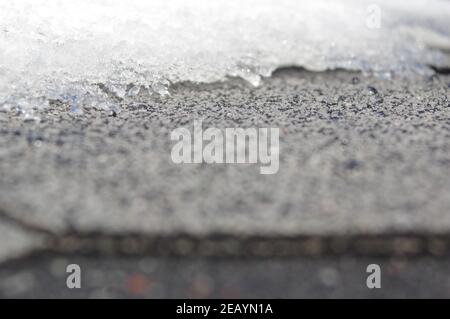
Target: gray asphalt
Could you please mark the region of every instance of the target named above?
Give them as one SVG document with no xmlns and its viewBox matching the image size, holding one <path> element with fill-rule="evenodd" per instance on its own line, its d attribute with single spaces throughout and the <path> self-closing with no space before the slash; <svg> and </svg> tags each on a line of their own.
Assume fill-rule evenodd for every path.
<svg viewBox="0 0 450 319">
<path fill-rule="evenodd" d="M 123 106 L 115 112 L 83 106 L 83 113 L 70 113 L 70 106 L 56 101 L 47 109 L 34 111 L 31 118 L 20 112 L 0 110 L 0 261 L 6 262 L 30 252 L 49 249 L 56 239 L 70 235 L 72 248 L 78 240 L 99 233 L 101 238 L 135 236 L 155 238 L 180 234 L 202 238 L 219 234 L 232 238 L 249 237 L 268 238 L 280 236 L 319 236 L 375 235 L 380 237 L 398 234 L 439 235 L 450 231 L 450 104 L 449 95 L 450 77 L 442 74 L 435 77 L 385 80 L 343 71 L 316 73 L 295 69 L 283 69 L 256 88 L 236 79 L 214 84 L 181 83 L 171 86 L 169 97 L 141 96 L 130 102 L 116 101 Z M 259 165 L 203 164 L 175 165 L 171 160 L 170 132 L 181 125 L 191 129 L 194 119 L 202 119 L 204 127 L 280 127 L 280 169 L 276 175 L 259 175 Z M 38 264 L 30 264 L 28 258 L 21 265 L 35 272 L 53 257 L 49 257 Z M 64 245 L 59 244 L 59 253 L 64 253 Z"/>
<path fill-rule="evenodd" d="M 158 258 L 147 257 L 117 258 L 104 257 L 100 258 L 71 255 L 44 255 L 2 265 L 0 269 L 0 298 L 190 298 L 394 298 L 450 298 L 450 262 L 448 258 L 436 259 L 427 257 L 410 259 L 396 258 L 379 258 L 373 257 L 355 258 L 347 256 L 336 258 L 325 257 L 320 258 L 264 259 Z M 81 267 L 81 289 L 68 289 L 66 285 L 67 276 L 66 267 L 74 262 Z M 381 288 L 367 289 L 366 281 L 368 276 L 367 269 L 368 264 L 379 264 L 381 271 Z"/>
</svg>

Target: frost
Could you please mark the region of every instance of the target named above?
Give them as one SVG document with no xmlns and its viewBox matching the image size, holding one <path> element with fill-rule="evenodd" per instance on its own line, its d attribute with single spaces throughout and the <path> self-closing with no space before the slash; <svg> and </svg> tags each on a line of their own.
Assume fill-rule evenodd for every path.
<svg viewBox="0 0 450 319">
<path fill-rule="evenodd" d="M 142 93 L 169 95 L 170 84 L 182 81 L 205 82 L 221 81 L 229 77 L 241 77 L 255 86 L 280 66 L 300 66 L 314 71 L 341 68 L 373 72 L 387 78 L 395 74 L 407 75 L 430 72 L 425 65 L 438 62 L 445 57 L 437 49 L 450 50 L 450 1 L 422 0 L 376 1 L 380 13 L 379 26 L 372 19 L 372 0 L 320 0 L 310 1 L 288 0 L 231 0 L 225 1 L 203 0 L 127 0 L 81 0 L 75 1 L 53 0 L 1 0 L 0 5 L 0 108 L 12 107 L 29 108 L 44 106 L 49 99 L 58 99 L 68 104 L 71 112 L 81 112 L 81 107 L 104 107 L 115 106 Z"/>
</svg>

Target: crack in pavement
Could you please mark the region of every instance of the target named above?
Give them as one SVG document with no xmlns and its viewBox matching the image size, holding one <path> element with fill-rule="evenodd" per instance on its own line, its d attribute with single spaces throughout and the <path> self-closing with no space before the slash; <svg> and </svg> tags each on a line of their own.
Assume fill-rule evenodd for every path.
<svg viewBox="0 0 450 319">
<path fill-rule="evenodd" d="M 37 233 L 41 235 L 49 236 L 50 237 L 54 237 L 58 235 L 46 228 L 40 226 L 34 223 L 18 217 L 10 213 L 4 208 L 0 208 L 0 220 L 14 225 L 15 226 L 27 232 Z"/>
<path fill-rule="evenodd" d="M 47 253 L 63 255 L 113 256 L 190 257 L 239 258 L 277 258 L 353 256 L 388 257 L 417 257 L 430 256 L 444 258 L 450 256 L 450 234 L 417 234 L 409 233 L 401 234 L 319 235 L 259 236 L 248 236 L 228 234 L 213 234 L 202 236 L 197 236 L 189 234 L 174 234 L 170 235 L 154 234 L 131 233 L 117 234 L 99 231 L 87 232 L 70 230 L 59 234 L 13 215 L 4 208 L 0 208 L 0 220 L 24 231 L 44 238 L 42 245 L 12 259 L 21 260 L 37 254 Z M 10 257 L 0 264 L 11 261 Z"/>
</svg>

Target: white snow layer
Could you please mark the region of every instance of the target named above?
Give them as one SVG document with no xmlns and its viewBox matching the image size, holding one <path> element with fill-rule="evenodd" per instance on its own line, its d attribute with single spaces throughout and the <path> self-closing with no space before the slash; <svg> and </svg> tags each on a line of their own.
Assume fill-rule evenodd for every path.
<svg viewBox="0 0 450 319">
<path fill-rule="evenodd" d="M 269 76 L 279 66 L 299 66 L 316 71 L 341 68 L 371 72 L 387 77 L 397 74 L 407 75 L 428 72 L 426 64 L 437 63 L 445 56 L 441 50 L 450 50 L 450 1 L 436 0 L 329 0 L 302 1 L 298 0 L 126 0 L 0 0 L 0 108 L 29 108 L 45 106 L 50 98 L 71 102 L 74 112 L 78 102 L 86 106 L 111 106 L 111 95 L 126 99 L 141 92 L 165 94 L 170 83 L 183 81 L 204 82 L 222 81 L 228 77 L 240 77 L 257 86 L 262 76 Z"/>
</svg>

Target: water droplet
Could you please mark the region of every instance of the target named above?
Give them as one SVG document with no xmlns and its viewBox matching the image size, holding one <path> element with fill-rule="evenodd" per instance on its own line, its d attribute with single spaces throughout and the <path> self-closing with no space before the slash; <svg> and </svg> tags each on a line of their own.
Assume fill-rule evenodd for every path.
<svg viewBox="0 0 450 319">
<path fill-rule="evenodd" d="M 367 86 L 367 89 L 371 95 L 372 93 L 373 95 L 378 94 L 378 91 L 375 87 L 371 86 Z"/>
</svg>

